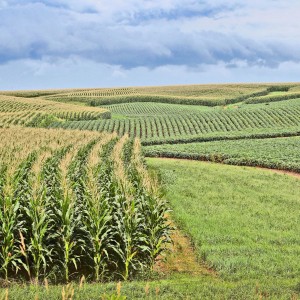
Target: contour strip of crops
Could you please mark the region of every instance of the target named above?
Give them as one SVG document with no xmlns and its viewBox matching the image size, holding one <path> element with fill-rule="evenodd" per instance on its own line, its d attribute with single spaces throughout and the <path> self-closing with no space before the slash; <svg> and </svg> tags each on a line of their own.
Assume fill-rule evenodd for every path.
<svg viewBox="0 0 300 300">
<path fill-rule="evenodd" d="M 170 145 L 157 145 L 145 147 L 145 155 L 152 157 L 157 157 L 180 158 L 197 160 L 210 161 L 228 164 L 264 167 L 269 168 L 286 170 L 300 173 L 300 160 L 299 155 L 295 155 L 295 153 L 299 153 L 300 145 L 300 139 L 299 135 L 294 137 L 276 138 L 270 139 L 266 138 L 262 139 L 252 139 L 251 141 L 248 139 L 221 141 L 217 141 L 202 143 L 194 143 Z"/>
<path fill-rule="evenodd" d="M 105 109 L 80 106 L 72 104 L 60 103 L 42 99 L 35 98 L 33 99 L 5 96 L 0 96 L 0 104 L 1 126 L 8 124 L 18 125 L 25 125 L 33 127 L 43 127 L 45 124 L 45 119 L 48 119 L 48 122 L 52 122 L 56 120 L 67 120 L 71 121 L 86 120 L 96 120 L 110 117 L 110 112 Z"/>
<path fill-rule="evenodd" d="M 151 116 L 128 119 L 118 119 L 68 122 L 51 124 L 51 127 L 62 127 L 68 129 L 74 129 L 116 132 L 121 136 L 126 133 L 131 137 L 138 137 L 145 141 L 170 139 L 175 138 L 180 138 L 202 134 L 218 132 L 229 132 L 253 129 L 272 128 L 286 128 L 299 126 L 300 122 L 300 109 L 299 104 L 287 107 L 259 108 L 224 110 L 205 111 L 192 114 L 172 115 L 162 115 L 155 117 Z"/>
</svg>

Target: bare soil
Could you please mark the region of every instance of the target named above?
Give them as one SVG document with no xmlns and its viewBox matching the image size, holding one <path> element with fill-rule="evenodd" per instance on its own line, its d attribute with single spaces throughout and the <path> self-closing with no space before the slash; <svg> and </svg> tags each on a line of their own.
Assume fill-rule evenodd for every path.
<svg viewBox="0 0 300 300">
<path fill-rule="evenodd" d="M 154 268 L 154 270 L 162 274 L 167 275 L 171 273 L 183 273 L 193 275 L 208 275 L 217 276 L 217 273 L 212 269 L 207 266 L 202 262 L 198 259 L 194 248 L 189 237 L 180 230 L 178 229 L 174 229 L 171 237 L 173 242 L 173 243 L 169 245 L 168 250 L 164 255 L 165 256 L 160 256 Z"/>
</svg>

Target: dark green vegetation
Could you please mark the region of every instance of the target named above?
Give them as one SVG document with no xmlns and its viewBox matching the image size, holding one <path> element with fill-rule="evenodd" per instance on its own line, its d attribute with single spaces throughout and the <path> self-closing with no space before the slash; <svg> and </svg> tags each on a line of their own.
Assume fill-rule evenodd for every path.
<svg viewBox="0 0 300 300">
<path fill-rule="evenodd" d="M 145 153 L 147 156 L 191 159 L 198 160 L 210 161 L 228 164 L 239 165 L 257 166 L 278 169 L 288 170 L 300 173 L 300 137 L 289 137 L 287 138 L 247 139 L 227 141 L 219 141 L 200 143 L 195 143 L 168 145 L 162 145 L 150 146 L 145 148 Z"/>
</svg>

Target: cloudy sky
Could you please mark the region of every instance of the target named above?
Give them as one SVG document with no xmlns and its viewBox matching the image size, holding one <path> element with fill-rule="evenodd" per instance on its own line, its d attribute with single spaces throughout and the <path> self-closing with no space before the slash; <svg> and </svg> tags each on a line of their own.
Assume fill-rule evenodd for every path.
<svg viewBox="0 0 300 300">
<path fill-rule="evenodd" d="M 239 1 L 201 0 L 19 0 L 0 0 L 0 89 L 40 89 L 47 88 L 124 86 L 232 82 L 269 82 L 300 81 L 300 0 L 252 0 Z"/>
</svg>

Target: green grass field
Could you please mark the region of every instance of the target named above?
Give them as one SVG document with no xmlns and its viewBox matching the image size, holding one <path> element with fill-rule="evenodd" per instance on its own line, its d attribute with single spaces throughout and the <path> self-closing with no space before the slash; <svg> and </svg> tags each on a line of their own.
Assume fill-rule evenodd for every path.
<svg viewBox="0 0 300 300">
<path fill-rule="evenodd" d="M 247 279 L 266 280 L 285 279 L 298 280 L 300 273 L 300 242 L 299 235 L 300 225 L 299 221 L 300 211 L 300 180 L 284 175 L 274 174 L 270 171 L 258 170 L 252 168 L 220 165 L 209 163 L 171 159 L 151 159 L 146 160 L 150 167 L 159 170 L 167 198 L 170 202 L 175 219 L 183 230 L 189 234 L 194 242 L 198 256 L 205 261 L 207 265 L 215 270 L 221 278 L 234 281 L 238 281 Z"/>
<path fill-rule="evenodd" d="M 45 299 L 49 300 L 64 299 L 88 300 L 93 299 L 116 299 L 120 300 L 131 299 L 145 299 L 149 300 L 158 299 L 180 299 L 184 300 L 189 299 L 246 299 L 297 299 L 299 287 L 298 281 L 284 280 L 262 281 L 252 280 L 230 282 L 218 279 L 205 277 L 199 278 L 195 278 L 185 275 L 171 279 L 151 281 L 152 282 L 142 281 L 128 282 L 122 283 L 120 293 L 118 291 L 117 283 L 97 284 L 85 284 L 80 287 L 77 283 L 70 286 L 50 286 L 46 288 L 45 286 L 35 286 L 17 285 L 8 290 L 2 289 L 2 294 L 0 290 L 0 296 L 4 299 L 7 292 L 9 299 L 22 299 L 26 300 L 37 299 Z"/>
</svg>

